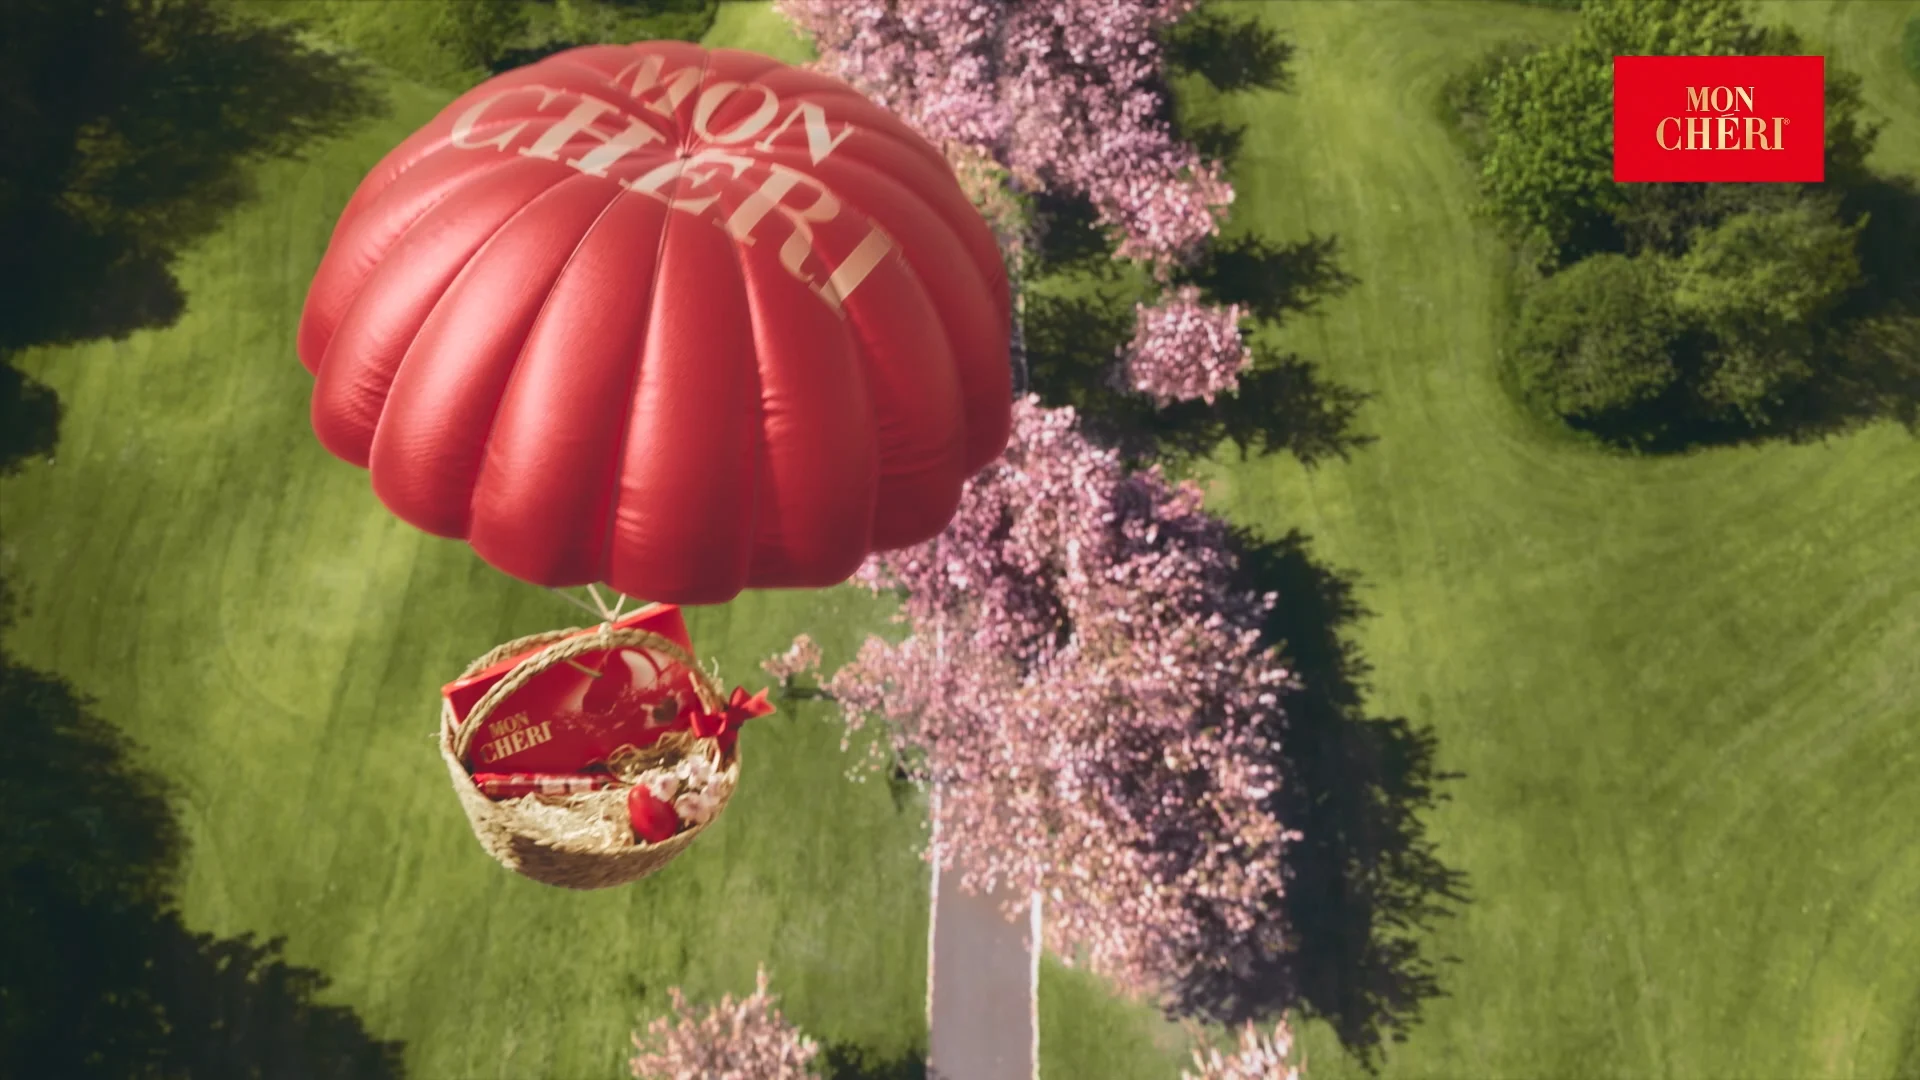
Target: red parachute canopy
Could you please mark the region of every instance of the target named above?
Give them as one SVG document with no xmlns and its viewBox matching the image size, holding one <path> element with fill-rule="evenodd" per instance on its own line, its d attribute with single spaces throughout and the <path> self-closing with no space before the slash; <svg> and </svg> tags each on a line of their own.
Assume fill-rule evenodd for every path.
<svg viewBox="0 0 1920 1080">
<path fill-rule="evenodd" d="M 370 469 L 373 492 L 399 517 L 432 534 L 467 540 L 485 561 L 523 580 L 554 587 L 604 582 L 629 595 L 676 603 L 719 603 L 750 587 L 820 587 L 845 580 L 869 552 L 915 544 L 940 532 L 956 509 L 963 482 L 1003 451 L 1010 430 L 1009 289 L 997 244 L 937 150 L 847 84 L 748 52 L 656 42 L 571 49 L 477 85 L 390 153 L 363 181 L 343 212 L 307 297 L 297 348 L 316 382 L 311 415 L 321 443 L 338 457 Z"/>
</svg>

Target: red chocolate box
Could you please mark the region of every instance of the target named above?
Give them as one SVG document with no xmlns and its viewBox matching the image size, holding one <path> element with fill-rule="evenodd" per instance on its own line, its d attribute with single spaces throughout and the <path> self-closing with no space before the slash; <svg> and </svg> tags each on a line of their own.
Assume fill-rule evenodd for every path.
<svg viewBox="0 0 1920 1080">
<path fill-rule="evenodd" d="M 620 745 L 649 746 L 677 720 L 698 710 L 690 673 L 673 659 L 644 647 L 626 646 L 610 650 L 592 651 L 546 669 L 497 705 L 471 743 L 468 767 L 491 773 L 574 773 L 604 760 Z M 541 649 L 536 648 L 498 662 L 481 672 L 443 687 L 443 694 L 462 723 L 477 702 L 515 666 Z M 655 632 L 692 654 L 681 611 L 673 605 L 652 605 L 613 624 L 615 630 L 640 629 Z M 599 634 L 597 626 L 565 640 Z"/>
</svg>

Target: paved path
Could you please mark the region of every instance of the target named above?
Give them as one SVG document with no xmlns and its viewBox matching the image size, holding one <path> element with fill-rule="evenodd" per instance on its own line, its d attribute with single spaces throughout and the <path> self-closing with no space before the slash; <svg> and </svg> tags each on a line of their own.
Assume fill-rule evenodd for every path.
<svg viewBox="0 0 1920 1080">
<path fill-rule="evenodd" d="M 1001 915 L 1002 896 L 969 895 L 959 887 L 958 875 L 935 872 L 932 884 L 933 906 L 929 947 L 929 1080 L 1033 1080 L 1037 1075 L 1036 1001 L 1037 943 L 1033 919 L 1008 922 Z"/>
</svg>

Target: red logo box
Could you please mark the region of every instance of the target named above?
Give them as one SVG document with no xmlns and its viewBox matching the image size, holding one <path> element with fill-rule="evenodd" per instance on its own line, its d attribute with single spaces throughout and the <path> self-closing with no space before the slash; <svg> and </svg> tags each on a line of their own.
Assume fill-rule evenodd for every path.
<svg viewBox="0 0 1920 1080">
<path fill-rule="evenodd" d="M 1823 182 L 1825 133 L 1824 56 L 1703 57 L 1617 56 L 1613 60 L 1614 180 L 1620 182 Z"/>
<path fill-rule="evenodd" d="M 623 743 L 643 747 L 656 740 L 682 711 L 697 702 L 689 672 L 665 656 L 639 646 L 592 651 L 542 672 L 500 703 L 475 734 L 471 747 L 471 764 L 476 770 L 499 773 L 571 773 L 605 760 L 609 752 Z M 454 708 L 456 722 L 463 722 L 482 696 L 538 648 L 507 658 L 470 677 L 445 685 L 442 693 Z M 615 629 L 640 629 L 655 632 L 692 654 L 681 610 L 671 605 L 652 605 L 613 624 Z M 585 629 L 566 640 L 598 634 L 598 627 Z M 672 698 L 680 706 L 661 709 Z"/>
</svg>

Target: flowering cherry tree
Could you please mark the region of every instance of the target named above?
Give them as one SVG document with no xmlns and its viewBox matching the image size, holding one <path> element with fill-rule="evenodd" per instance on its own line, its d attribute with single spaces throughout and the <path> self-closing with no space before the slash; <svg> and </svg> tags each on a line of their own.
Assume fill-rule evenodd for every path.
<svg viewBox="0 0 1920 1080">
<path fill-rule="evenodd" d="M 875 557 L 860 573 L 869 587 L 899 591 L 909 635 L 895 645 L 874 637 L 820 689 L 840 703 L 851 732 L 880 719 L 879 763 L 908 763 L 940 791 L 934 810 L 953 872 L 969 890 L 1045 893 L 1049 934 L 1067 957 L 1083 956 L 1125 988 L 1145 991 L 1208 972 L 1233 973 L 1247 953 L 1272 954 L 1289 832 L 1269 814 L 1288 673 L 1259 637 L 1276 598 L 1242 589 L 1225 524 L 1203 512 L 1198 491 L 1153 471 L 1133 473 L 1084 435 L 1072 410 L 1051 411 L 1020 401 L 1009 452 L 970 483 L 950 528 L 925 546 Z M 1117 256 L 1149 262 L 1163 284 L 1216 233 L 1233 194 L 1218 168 L 1177 137 L 1170 123 L 1159 34 L 1196 6 L 1196 0 L 776 0 L 777 7 L 814 41 L 822 67 L 861 88 L 943 148 L 963 186 L 1000 236 L 1016 275 L 1029 237 L 1025 193 L 1084 196 L 1118 240 Z M 1249 359 L 1238 308 L 1204 305 L 1196 288 L 1182 288 L 1137 309 L 1136 335 L 1118 358 L 1117 381 L 1160 404 L 1233 392 Z M 820 660 L 805 640 L 767 666 L 785 684 Z"/>
<path fill-rule="evenodd" d="M 790 685 L 798 675 L 817 670 L 822 660 L 822 652 L 810 635 L 802 634 L 795 638 L 787 651 L 762 662 L 761 667 L 768 674 L 778 680 L 783 686 Z"/>
<path fill-rule="evenodd" d="M 1177 137 L 1170 123 L 1159 34 L 1196 7 L 1197 0 L 777 0 L 777 7 L 814 41 L 822 67 L 856 85 L 942 146 L 966 189 L 1002 239 L 1015 266 L 1027 242 L 1016 191 L 1050 191 L 1085 197 L 1118 240 L 1117 256 L 1151 263 L 1161 279 L 1216 235 L 1233 194 L 1219 167 Z M 1126 382 L 1161 404 L 1230 390 L 1248 355 L 1237 334 L 1238 314 L 1183 295 L 1166 307 L 1179 313 L 1181 333 L 1146 333 L 1125 357 Z M 1231 333 L 1194 334 L 1224 324 Z"/>
<path fill-rule="evenodd" d="M 1238 1050 L 1231 1054 L 1224 1054 L 1216 1048 L 1196 1049 L 1193 1054 L 1194 1066 L 1183 1071 L 1182 1080 L 1301 1080 L 1303 1073 L 1301 1067 L 1289 1061 L 1293 1041 L 1291 1031 L 1283 1020 L 1265 1033 L 1251 1023 L 1241 1030 Z"/>
<path fill-rule="evenodd" d="M 692 1007 L 679 987 L 670 988 L 671 1014 L 653 1020 L 644 1032 L 633 1033 L 636 1054 L 630 1061 L 631 1074 L 638 1080 L 678 1080 L 693 1076 L 708 1080 L 813 1080 L 820 1075 L 815 1064 L 819 1045 L 786 1020 L 774 1006 L 776 998 L 768 993 L 769 980 L 764 967 L 757 972 L 755 993 L 737 1001 L 728 993 L 715 1007 Z"/>
<path fill-rule="evenodd" d="M 1239 325 L 1244 312 L 1237 304 L 1223 307 L 1201 304 L 1197 288 L 1185 285 L 1155 305 L 1136 305 L 1136 323 L 1132 341 L 1122 351 L 1121 377 L 1129 388 L 1148 395 L 1161 407 L 1182 400 L 1201 399 L 1211 404 L 1217 395 L 1236 390 L 1240 373 L 1245 369 L 1251 356 Z"/>
<path fill-rule="evenodd" d="M 1147 991 L 1187 975 L 1229 966 L 1256 937 L 1275 933 L 1288 833 L 1266 809 L 1280 779 L 1273 764 L 1289 673 L 1260 641 L 1260 626 L 1277 598 L 1241 589 L 1226 527 L 1201 509 L 1199 491 L 1152 471 L 1127 473 L 1116 454 L 1087 441 L 1070 409 L 1048 410 L 1031 399 L 1016 403 L 1014 436 L 1003 458 L 970 481 L 950 528 L 928 544 L 875 557 L 860 572 L 868 586 L 900 590 L 909 636 L 895 645 L 875 637 L 824 684 L 854 731 L 877 717 L 886 736 L 874 747 L 914 766 L 938 790 L 937 825 L 964 848 L 941 855 L 970 891 L 1043 892 L 1048 933 L 1067 958 L 1079 954 L 1125 989 Z M 803 642 L 768 669 L 785 677 L 813 655 Z"/>
<path fill-rule="evenodd" d="M 1154 260 L 1184 259 L 1216 232 L 1233 192 L 1216 165 L 1177 138 L 1169 122 L 1158 35 L 1197 6 L 1197 0 L 777 0 L 778 9 L 813 40 L 823 65 L 900 115 L 937 144 L 961 144 L 986 153 L 1029 189 L 1050 189 L 1085 196 L 1119 237 L 1121 257 Z"/>
</svg>

